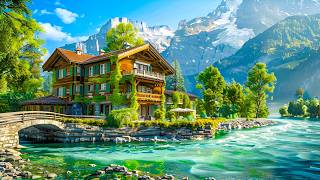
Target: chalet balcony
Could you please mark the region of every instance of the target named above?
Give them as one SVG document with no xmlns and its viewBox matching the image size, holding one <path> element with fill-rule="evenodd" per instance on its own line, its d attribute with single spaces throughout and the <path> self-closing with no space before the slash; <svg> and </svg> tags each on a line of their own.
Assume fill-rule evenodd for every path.
<svg viewBox="0 0 320 180">
<path fill-rule="evenodd" d="M 138 101 L 148 101 L 157 102 L 161 102 L 161 94 L 154 94 L 141 92 L 137 92 Z"/>
<path fill-rule="evenodd" d="M 161 80 L 165 80 L 165 75 L 162 73 L 155 72 L 142 70 L 135 69 L 132 71 L 127 71 L 123 72 L 123 75 L 133 75 L 131 74 L 138 76 L 152 79 Z"/>
</svg>

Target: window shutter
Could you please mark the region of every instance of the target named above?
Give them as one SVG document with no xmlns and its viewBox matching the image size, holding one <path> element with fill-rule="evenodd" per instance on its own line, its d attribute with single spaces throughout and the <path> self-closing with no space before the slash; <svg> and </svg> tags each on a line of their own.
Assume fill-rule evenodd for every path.
<svg viewBox="0 0 320 180">
<path fill-rule="evenodd" d="M 56 80 L 59 79 L 59 70 L 56 70 Z"/>
<path fill-rule="evenodd" d="M 73 76 L 73 68 L 75 67 L 71 66 L 70 69 L 70 76 Z"/>
<path fill-rule="evenodd" d="M 71 83 L 69 91 L 69 95 L 72 96 L 73 94 L 73 85 Z"/>
<path fill-rule="evenodd" d="M 63 87 L 63 96 L 66 96 L 66 87 Z"/>
<path fill-rule="evenodd" d="M 79 88 L 80 88 L 80 95 L 83 95 L 83 86 L 81 84 Z"/>
<path fill-rule="evenodd" d="M 67 69 L 65 67 L 63 70 L 63 77 L 66 77 L 67 73 Z"/>
<path fill-rule="evenodd" d="M 99 65 L 97 64 L 95 65 L 94 66 L 94 75 L 98 75 L 99 73 Z"/>
<path fill-rule="evenodd" d="M 88 95 L 88 84 L 85 84 L 84 87 L 84 95 Z"/>
<path fill-rule="evenodd" d="M 106 71 L 107 73 L 111 71 L 111 66 L 110 62 L 107 62 L 106 65 Z"/>
<path fill-rule="evenodd" d="M 106 86 L 106 92 L 108 93 L 112 92 L 111 91 L 110 83 L 107 83 Z"/>
<path fill-rule="evenodd" d="M 99 84 L 96 84 L 95 93 L 98 94 L 99 92 Z"/>
<path fill-rule="evenodd" d="M 87 71 L 89 71 L 88 67 L 85 67 L 85 77 L 88 77 L 89 72 Z"/>
</svg>

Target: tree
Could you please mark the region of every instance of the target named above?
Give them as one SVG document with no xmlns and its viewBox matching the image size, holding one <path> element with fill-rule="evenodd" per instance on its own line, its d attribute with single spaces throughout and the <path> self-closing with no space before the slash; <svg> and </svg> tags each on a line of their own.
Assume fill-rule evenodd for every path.
<svg viewBox="0 0 320 180">
<path fill-rule="evenodd" d="M 289 115 L 288 111 L 288 107 L 289 106 L 285 105 L 279 109 L 279 112 L 282 117 L 285 117 Z"/>
<path fill-rule="evenodd" d="M 318 117 L 319 113 L 319 100 L 315 98 L 312 99 L 306 103 L 307 105 L 306 104 L 307 108 L 307 111 L 309 115 L 311 118 L 315 118 Z"/>
<path fill-rule="evenodd" d="M 106 37 L 106 48 L 104 49 L 106 52 L 119 50 L 128 48 L 129 47 L 133 47 L 141 45 L 145 44 L 144 43 L 143 39 L 137 36 L 138 29 L 133 26 L 133 24 L 129 23 L 120 23 L 115 27 L 117 28 L 112 28 L 107 32 Z"/>
<path fill-rule="evenodd" d="M 175 69 L 175 73 L 174 74 L 167 77 L 166 81 L 167 81 L 166 85 L 167 85 L 166 89 L 171 90 L 177 91 L 184 92 L 186 91 L 184 83 L 184 78 L 181 71 L 179 62 L 176 60 L 174 60 L 173 63 L 173 68 Z"/>
<path fill-rule="evenodd" d="M 18 1 L 6 0 L 0 2 L 0 78 L 1 82 L 0 87 L 1 92 L 0 103 L 8 105 L 11 110 L 16 110 L 20 101 L 43 95 L 41 88 L 42 86 L 43 80 L 40 74 L 40 65 L 41 61 L 40 57 L 45 53 L 45 49 L 41 48 L 43 42 L 38 35 L 42 30 L 40 26 L 31 16 L 31 14 L 26 4 L 29 0 L 20 0 Z M 2 108 L 5 109 L 9 108 Z"/>
<path fill-rule="evenodd" d="M 245 97 L 244 96 L 243 87 L 238 83 L 234 81 L 231 82 L 233 83 L 228 84 L 225 89 L 224 92 L 224 94 L 223 111 L 222 113 L 224 117 L 230 117 L 236 115 L 240 116 L 240 110 L 242 105 L 243 105 Z"/>
<path fill-rule="evenodd" d="M 288 110 L 289 111 L 287 112 L 293 116 L 306 116 L 307 114 L 307 109 L 308 109 L 306 105 L 305 104 L 304 100 L 301 98 L 299 99 L 295 102 L 289 102 Z"/>
<path fill-rule="evenodd" d="M 254 104 L 251 98 L 252 97 L 251 93 L 253 93 L 247 88 L 245 88 L 244 91 L 244 98 L 242 103 L 241 104 L 239 112 L 240 116 L 246 118 L 254 118 L 255 116 L 255 111 Z"/>
<path fill-rule="evenodd" d="M 267 69 L 266 64 L 262 63 L 258 63 L 248 72 L 247 82 L 245 83 L 246 87 L 250 90 L 249 98 L 254 104 L 255 114 L 255 118 L 259 118 L 268 116 L 268 111 L 266 101 L 268 96 L 267 93 L 272 93 L 274 89 L 276 80 L 274 73 L 268 73 Z"/>
<path fill-rule="evenodd" d="M 223 92 L 226 86 L 226 85 L 225 81 L 217 67 L 209 66 L 202 72 L 198 75 L 197 79 L 198 81 L 197 88 L 201 88 L 205 104 L 206 112 L 209 116 L 219 116 L 219 110 L 223 103 Z"/>
<path fill-rule="evenodd" d="M 303 88 L 298 88 L 296 91 L 295 95 L 297 99 L 302 98 L 304 98 L 304 94 L 305 92 Z"/>
</svg>

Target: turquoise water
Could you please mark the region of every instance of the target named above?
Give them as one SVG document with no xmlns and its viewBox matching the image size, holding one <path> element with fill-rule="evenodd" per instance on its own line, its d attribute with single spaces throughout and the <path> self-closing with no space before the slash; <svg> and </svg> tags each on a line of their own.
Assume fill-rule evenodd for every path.
<svg viewBox="0 0 320 180">
<path fill-rule="evenodd" d="M 191 179 L 203 179 L 203 177 L 213 176 L 218 179 L 320 179 L 320 121 L 304 120 L 277 120 L 279 125 L 272 126 L 256 129 L 235 131 L 219 137 L 215 139 L 200 141 L 189 141 L 177 143 L 164 143 L 156 144 L 152 143 L 126 144 L 119 145 L 98 143 L 94 144 L 83 144 L 65 145 L 61 144 L 39 145 L 28 145 L 27 149 L 22 150 L 35 166 L 40 166 L 59 174 L 61 179 L 69 177 L 82 177 L 91 172 L 109 164 L 113 163 L 125 165 L 131 169 L 136 169 L 149 172 L 153 174 L 162 174 L 167 173 L 176 175 L 180 177 L 188 176 Z M 87 165 L 92 163 L 98 166 L 92 167 Z M 70 170 L 72 174 L 65 174 Z"/>
</svg>

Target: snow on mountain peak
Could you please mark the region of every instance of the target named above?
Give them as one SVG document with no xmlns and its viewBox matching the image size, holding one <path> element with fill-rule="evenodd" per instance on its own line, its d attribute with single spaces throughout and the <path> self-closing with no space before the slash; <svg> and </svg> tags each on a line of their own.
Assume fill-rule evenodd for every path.
<svg viewBox="0 0 320 180">
<path fill-rule="evenodd" d="M 92 35 L 85 41 L 80 42 L 82 45 L 84 52 L 95 55 L 97 55 L 100 49 L 105 47 L 105 38 L 106 32 L 110 29 L 116 27 L 120 23 L 131 23 L 139 30 L 138 35 L 146 41 L 150 43 L 160 52 L 164 51 L 170 44 L 171 40 L 174 35 L 174 31 L 172 31 L 169 27 L 164 25 L 158 26 L 148 27 L 146 23 L 142 21 L 134 21 L 124 17 L 114 17 L 116 18 L 108 19 L 107 23 L 102 26 L 97 34 Z M 79 43 L 71 43 L 73 44 L 68 44 L 61 48 L 74 50 Z"/>
</svg>

